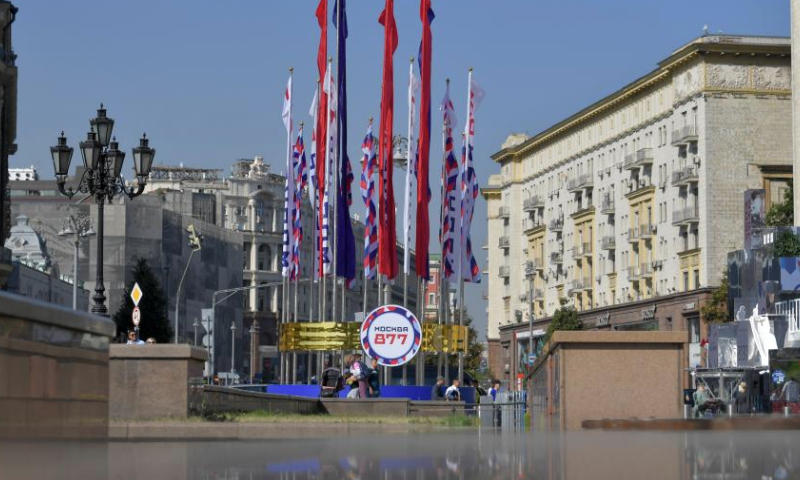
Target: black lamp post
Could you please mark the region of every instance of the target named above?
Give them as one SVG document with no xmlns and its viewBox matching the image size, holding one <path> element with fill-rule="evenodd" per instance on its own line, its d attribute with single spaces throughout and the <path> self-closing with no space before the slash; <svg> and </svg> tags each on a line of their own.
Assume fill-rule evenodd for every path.
<svg viewBox="0 0 800 480">
<path fill-rule="evenodd" d="M 98 209 L 96 284 L 91 312 L 108 317 L 103 276 L 104 205 L 106 201 L 110 202 L 116 195 L 123 194 L 131 199 L 143 193 L 155 154 L 155 149 L 149 147 L 149 141 L 143 133 L 138 147 L 132 149 L 136 179 L 136 188 L 128 188 L 121 173 L 125 155 L 112 135 L 114 120 L 108 117 L 102 103 L 96 117 L 90 121 L 91 130 L 87 135 L 87 139 L 79 144 L 85 168 L 84 173 L 76 187 L 66 187 L 66 181 L 74 149 L 67 145 L 67 140 L 62 131 L 56 146 L 50 147 L 56 177 L 60 193 L 70 198 L 79 193 L 92 195 L 95 199 Z"/>
</svg>

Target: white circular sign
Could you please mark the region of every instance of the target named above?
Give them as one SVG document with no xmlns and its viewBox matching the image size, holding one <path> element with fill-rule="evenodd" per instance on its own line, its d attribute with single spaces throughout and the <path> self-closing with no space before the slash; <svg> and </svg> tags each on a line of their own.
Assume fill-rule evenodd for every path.
<svg viewBox="0 0 800 480">
<path fill-rule="evenodd" d="M 388 305 L 377 308 L 368 315 L 362 324 L 361 331 L 361 342 L 363 348 L 369 357 L 376 359 L 381 366 L 400 366 L 410 361 L 418 352 L 421 346 L 422 336 L 422 329 L 419 321 L 411 312 L 403 307 L 394 305 Z"/>
<path fill-rule="evenodd" d="M 133 311 L 132 312 L 132 321 L 134 326 L 139 326 L 141 318 L 141 313 L 138 307 L 134 307 Z"/>
</svg>

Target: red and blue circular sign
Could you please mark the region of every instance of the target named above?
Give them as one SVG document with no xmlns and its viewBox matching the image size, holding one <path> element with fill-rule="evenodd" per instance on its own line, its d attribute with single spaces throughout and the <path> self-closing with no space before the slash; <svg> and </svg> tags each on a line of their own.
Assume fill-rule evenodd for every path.
<svg viewBox="0 0 800 480">
<path fill-rule="evenodd" d="M 368 356 L 377 360 L 380 365 L 392 367 L 402 365 L 410 361 L 418 352 L 421 346 L 422 334 L 421 324 L 412 312 L 403 307 L 394 305 L 386 305 L 373 310 L 365 319 L 361 327 L 361 344 Z"/>
</svg>

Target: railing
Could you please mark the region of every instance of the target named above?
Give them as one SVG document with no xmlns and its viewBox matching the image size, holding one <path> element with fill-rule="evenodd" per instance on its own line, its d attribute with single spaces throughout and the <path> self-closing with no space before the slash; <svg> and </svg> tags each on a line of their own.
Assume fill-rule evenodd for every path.
<svg viewBox="0 0 800 480">
<path fill-rule="evenodd" d="M 499 237 L 499 247 L 505 249 L 511 248 L 510 247 L 510 238 L 507 236 L 503 236 Z"/>
<path fill-rule="evenodd" d="M 651 238 L 656 231 L 656 226 L 652 224 L 644 224 L 639 226 L 639 238 Z"/>
<path fill-rule="evenodd" d="M 636 163 L 640 165 L 649 164 L 653 162 L 654 157 L 652 148 L 641 148 L 636 153 Z"/>
<path fill-rule="evenodd" d="M 647 188 L 652 187 L 652 181 L 650 177 L 643 177 L 638 179 L 632 180 L 627 184 L 628 190 L 627 194 L 631 194 L 643 189 Z"/>
<path fill-rule="evenodd" d="M 786 316 L 788 324 L 788 334 L 796 334 L 800 333 L 800 299 L 794 299 L 778 302 L 775 305 L 775 313 L 777 314 Z"/>
<path fill-rule="evenodd" d="M 695 223 L 699 222 L 699 206 L 691 206 L 679 210 L 673 211 L 673 217 L 672 224 L 689 223 Z"/>
<path fill-rule="evenodd" d="M 550 230 L 555 231 L 562 231 L 563 229 L 564 221 L 563 217 L 559 217 L 550 221 L 549 226 Z"/>
<path fill-rule="evenodd" d="M 632 228 L 628 230 L 628 241 L 631 242 L 638 242 L 640 238 L 639 236 L 639 232 L 638 228 Z"/>
<path fill-rule="evenodd" d="M 634 281 L 638 281 L 640 276 L 639 269 L 639 267 L 635 266 L 633 266 L 628 268 L 628 280 L 633 282 Z"/>
<path fill-rule="evenodd" d="M 544 298 L 544 291 L 541 289 L 534 289 L 533 293 L 534 295 L 534 300 L 543 300 Z"/>
<path fill-rule="evenodd" d="M 510 275 L 510 267 L 508 266 L 500 266 L 499 269 L 499 276 L 504 278 L 508 278 Z"/>
<path fill-rule="evenodd" d="M 672 145 L 687 143 L 691 141 L 696 141 L 698 136 L 698 131 L 696 125 L 687 125 L 681 128 L 673 130 L 672 135 Z"/>
<path fill-rule="evenodd" d="M 608 235 L 610 236 L 606 236 L 602 237 L 601 242 L 601 248 L 605 250 L 614 250 L 615 248 L 615 236 L 613 235 Z"/>
<path fill-rule="evenodd" d="M 524 200 L 523 205 L 523 209 L 526 211 L 532 211 L 537 209 L 544 208 L 544 200 L 541 196 L 533 196 L 528 198 Z"/>
<path fill-rule="evenodd" d="M 583 249 L 581 244 L 575 244 L 572 250 L 572 255 L 573 259 L 581 259 L 583 256 Z"/>
<path fill-rule="evenodd" d="M 679 170 L 672 173 L 672 185 L 675 186 L 682 185 L 687 183 L 696 182 L 699 180 L 699 169 L 695 166 L 690 166 Z"/>
<path fill-rule="evenodd" d="M 583 291 L 584 290 L 592 290 L 593 286 L 592 276 L 585 276 L 587 277 L 583 277 L 581 281 Z"/>
<path fill-rule="evenodd" d="M 531 263 L 533 264 L 533 269 L 539 271 L 545 270 L 544 269 L 544 263 L 543 258 L 534 258 Z"/>
<path fill-rule="evenodd" d="M 636 159 L 635 154 L 629 154 L 624 157 L 623 166 L 624 169 L 630 169 L 635 167 L 635 165 Z"/>
<path fill-rule="evenodd" d="M 593 177 L 591 173 L 586 174 L 581 174 L 575 178 L 571 179 L 567 182 L 567 190 L 576 190 L 584 188 L 593 188 Z"/>
<path fill-rule="evenodd" d="M 529 231 L 543 226 L 544 225 L 541 221 L 537 220 L 527 219 L 524 222 L 524 231 Z"/>
<path fill-rule="evenodd" d="M 593 252 L 592 246 L 592 242 L 584 242 L 582 245 L 582 251 L 585 256 L 591 256 Z"/>
<path fill-rule="evenodd" d="M 562 264 L 563 262 L 563 253 L 559 252 L 552 252 L 550 258 L 550 262 L 554 264 Z"/>
<path fill-rule="evenodd" d="M 569 283 L 569 292 L 572 293 L 578 292 L 584 290 L 584 285 L 581 280 L 575 280 Z"/>
<path fill-rule="evenodd" d="M 614 199 L 609 196 L 604 196 L 601 206 L 601 213 L 606 214 L 613 214 L 615 211 L 615 204 Z"/>
<path fill-rule="evenodd" d="M 499 218 L 509 218 L 510 216 L 510 207 L 505 206 L 501 206 L 500 208 L 499 206 Z"/>
<path fill-rule="evenodd" d="M 642 277 L 647 277 L 652 276 L 653 272 L 652 264 L 650 263 L 641 263 L 639 266 L 639 276 Z"/>
</svg>

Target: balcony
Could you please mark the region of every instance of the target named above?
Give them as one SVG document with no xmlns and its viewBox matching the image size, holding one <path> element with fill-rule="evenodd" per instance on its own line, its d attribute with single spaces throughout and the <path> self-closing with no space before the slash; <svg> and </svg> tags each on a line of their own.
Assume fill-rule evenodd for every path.
<svg viewBox="0 0 800 480">
<path fill-rule="evenodd" d="M 573 192 L 584 189 L 589 189 L 593 188 L 593 177 L 591 173 L 581 174 L 575 178 L 571 179 L 567 182 L 567 187 L 568 191 Z"/>
<path fill-rule="evenodd" d="M 639 280 L 640 278 L 639 267 L 633 266 L 628 268 L 628 280 L 631 282 L 635 282 Z"/>
<path fill-rule="evenodd" d="M 500 206 L 499 209 L 498 213 L 498 217 L 504 219 L 510 218 L 510 207 L 504 206 Z"/>
<path fill-rule="evenodd" d="M 672 186 L 679 186 L 686 185 L 699 182 L 699 168 L 695 166 L 690 166 L 679 170 L 672 173 Z"/>
<path fill-rule="evenodd" d="M 630 198 L 630 197 L 642 192 L 643 191 L 650 188 L 654 188 L 650 177 L 641 177 L 643 178 L 634 179 L 630 180 L 627 185 L 627 190 L 626 197 Z"/>
<path fill-rule="evenodd" d="M 549 229 L 552 231 L 557 232 L 561 232 L 563 229 L 564 221 L 563 217 L 559 217 L 550 221 L 549 225 Z"/>
<path fill-rule="evenodd" d="M 502 278 L 506 278 L 510 277 L 510 267 L 508 266 L 500 266 L 499 269 L 499 276 Z"/>
<path fill-rule="evenodd" d="M 584 290 L 584 285 L 582 280 L 575 280 L 569 283 L 568 291 L 570 295 L 573 294 L 578 293 Z"/>
<path fill-rule="evenodd" d="M 583 258 L 584 253 L 582 244 L 575 244 L 572 250 L 572 258 L 576 260 L 579 260 Z"/>
<path fill-rule="evenodd" d="M 544 291 L 541 289 L 534 289 L 533 292 L 535 301 L 543 301 L 544 299 Z"/>
<path fill-rule="evenodd" d="M 653 163 L 653 159 L 654 157 L 652 148 L 642 148 L 635 152 L 626 156 L 623 163 L 623 168 L 626 170 L 633 170 Z"/>
<path fill-rule="evenodd" d="M 543 258 L 536 258 L 532 261 L 534 270 L 538 271 L 540 272 L 544 270 L 544 262 Z"/>
<path fill-rule="evenodd" d="M 643 263 L 639 265 L 639 278 L 641 279 L 648 278 L 652 278 L 653 272 L 653 267 L 651 263 Z"/>
<path fill-rule="evenodd" d="M 601 214 L 612 215 L 615 213 L 615 204 L 614 199 L 610 196 L 606 194 L 603 199 L 601 206 Z"/>
<path fill-rule="evenodd" d="M 550 258 L 550 262 L 553 264 L 558 265 L 563 264 L 563 253 L 559 252 L 552 252 Z"/>
<path fill-rule="evenodd" d="M 538 220 L 526 219 L 523 224 L 523 230 L 525 234 L 531 234 L 534 230 L 545 227 L 545 224 Z"/>
<path fill-rule="evenodd" d="M 533 196 L 524 200 L 523 205 L 523 210 L 527 212 L 534 211 L 538 209 L 544 209 L 544 198 L 540 196 Z"/>
<path fill-rule="evenodd" d="M 673 225 L 689 225 L 695 223 L 699 223 L 699 206 L 691 206 L 679 210 L 673 211 L 672 222 Z"/>
<path fill-rule="evenodd" d="M 613 235 L 608 235 L 610 236 L 606 236 L 602 237 L 601 242 L 601 248 L 604 250 L 615 250 L 616 246 L 615 241 L 615 236 Z"/>
<path fill-rule="evenodd" d="M 582 249 L 583 255 L 587 257 L 591 257 L 593 253 L 592 244 L 591 242 L 584 242 L 582 245 Z"/>
<path fill-rule="evenodd" d="M 655 234 L 656 230 L 656 226 L 652 224 L 644 224 L 639 226 L 638 234 L 639 238 L 644 239 L 650 239 Z"/>
<path fill-rule="evenodd" d="M 628 242 L 633 243 L 638 243 L 640 239 L 639 233 L 639 229 L 637 228 L 632 228 L 628 230 Z"/>
<path fill-rule="evenodd" d="M 499 237 L 499 247 L 503 249 L 509 249 L 510 247 L 510 238 L 507 236 L 503 236 Z"/>
<path fill-rule="evenodd" d="M 593 287 L 592 277 L 583 277 L 581 281 L 583 291 L 591 291 Z"/>
<path fill-rule="evenodd" d="M 679 145 L 686 144 L 690 142 L 696 142 L 698 139 L 698 131 L 696 125 L 687 125 L 681 128 L 673 130 L 672 135 L 672 145 Z"/>
</svg>

